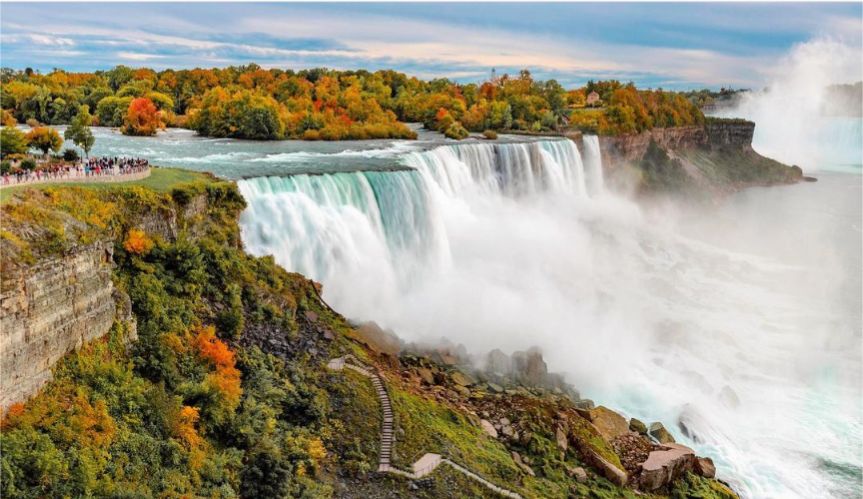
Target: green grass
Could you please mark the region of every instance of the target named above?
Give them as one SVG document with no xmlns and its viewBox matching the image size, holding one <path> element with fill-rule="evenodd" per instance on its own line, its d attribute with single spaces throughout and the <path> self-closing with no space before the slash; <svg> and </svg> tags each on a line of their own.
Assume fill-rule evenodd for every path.
<svg viewBox="0 0 863 499">
<path fill-rule="evenodd" d="M 63 187 L 78 187 L 102 190 L 109 190 L 133 186 L 142 186 L 160 192 L 167 192 L 178 185 L 208 180 L 212 178 L 209 174 L 176 168 L 153 168 L 150 175 L 145 179 L 127 182 L 67 182 L 3 187 L 0 191 L 0 203 L 5 203 L 17 193 L 30 189 L 41 189 Z"/>
</svg>

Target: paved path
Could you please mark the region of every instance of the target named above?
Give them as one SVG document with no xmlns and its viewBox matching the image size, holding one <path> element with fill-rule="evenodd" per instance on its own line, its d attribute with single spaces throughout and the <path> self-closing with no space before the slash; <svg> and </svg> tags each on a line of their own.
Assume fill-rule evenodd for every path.
<svg viewBox="0 0 863 499">
<path fill-rule="evenodd" d="M 521 495 L 498 486 L 492 483 L 464 467 L 435 453 L 427 453 L 414 463 L 411 471 L 406 471 L 393 466 L 391 460 L 393 447 L 395 442 L 393 430 L 393 414 L 391 402 L 385 387 L 379 375 L 370 367 L 364 365 L 353 356 L 349 354 L 332 360 L 328 364 L 328 369 L 337 370 L 350 369 L 371 379 L 374 388 L 381 405 L 382 415 L 381 442 L 378 471 L 390 473 L 413 479 L 417 479 L 427 476 L 442 464 L 446 464 L 466 476 L 475 480 L 491 490 L 503 496 L 517 499 L 521 499 Z"/>
<path fill-rule="evenodd" d="M 150 176 L 151 168 L 138 172 L 123 174 L 110 174 L 86 176 L 84 175 L 73 175 L 58 177 L 46 177 L 38 179 L 30 179 L 19 182 L 15 182 L 10 175 L 10 183 L 6 184 L 0 177 L 0 188 L 22 186 L 67 183 L 107 183 L 124 182 L 141 180 Z"/>
</svg>

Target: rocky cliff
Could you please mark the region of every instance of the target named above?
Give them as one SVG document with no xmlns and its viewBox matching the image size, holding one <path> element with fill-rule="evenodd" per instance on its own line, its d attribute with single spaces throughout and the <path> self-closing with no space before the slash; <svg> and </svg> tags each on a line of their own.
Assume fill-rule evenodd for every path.
<svg viewBox="0 0 863 499">
<path fill-rule="evenodd" d="M 5 408 L 32 395 L 51 378 L 51 368 L 63 355 L 89 341 L 102 336 L 109 331 L 116 318 L 131 321 L 127 296 L 114 288 L 111 280 L 113 241 L 98 241 L 85 247 L 78 248 L 66 254 L 42 260 L 32 265 L 3 272 L 0 303 L 0 407 Z"/>
<path fill-rule="evenodd" d="M 620 189 L 652 192 L 667 191 L 707 194 L 727 192 L 752 185 L 770 185 L 796 182 L 802 179 L 802 171 L 797 167 L 791 167 L 762 156 L 751 148 L 756 123 L 747 120 L 710 118 L 703 126 L 668 128 L 657 128 L 637 134 L 599 137 L 605 170 L 611 185 Z"/>
<path fill-rule="evenodd" d="M 51 369 L 61 357 L 85 343 L 108 333 L 115 322 L 125 323 L 131 340 L 136 334 L 128 295 L 115 287 L 112 279 L 115 245 L 120 243 L 123 230 L 104 223 L 88 223 L 57 210 L 47 212 L 40 220 L 40 209 L 57 197 L 33 195 L 28 201 L 40 206 L 25 210 L 14 200 L 7 206 L 0 245 L 2 252 L 0 289 L 0 414 L 12 404 L 29 398 L 51 379 Z M 184 230 L 192 240 L 203 230 L 208 208 L 206 194 L 177 191 L 170 203 L 133 201 L 123 208 L 126 214 L 121 226 L 138 228 L 154 237 L 172 241 Z M 102 207 L 112 207 L 111 203 L 103 203 Z"/>
</svg>

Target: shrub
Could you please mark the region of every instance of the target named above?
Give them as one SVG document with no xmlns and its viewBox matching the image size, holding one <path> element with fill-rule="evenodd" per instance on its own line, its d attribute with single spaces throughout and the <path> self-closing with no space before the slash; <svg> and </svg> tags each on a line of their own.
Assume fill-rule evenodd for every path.
<svg viewBox="0 0 863 499">
<path fill-rule="evenodd" d="M 137 229 L 130 229 L 123 244 L 124 249 L 129 252 L 135 254 L 140 255 L 148 253 L 152 249 L 154 244 L 144 231 Z"/>
<path fill-rule="evenodd" d="M 498 134 L 493 130 L 488 129 L 483 132 L 484 139 L 485 138 L 489 140 L 494 140 L 498 139 Z"/>
<path fill-rule="evenodd" d="M 469 132 L 458 122 L 454 122 L 445 130 L 444 135 L 449 138 L 457 140 L 461 140 L 469 136 Z"/>
<path fill-rule="evenodd" d="M 23 160 L 22 160 L 20 164 L 20 165 L 22 169 L 30 171 L 35 170 L 36 166 L 36 162 L 32 159 L 31 158 L 27 158 Z"/>
<path fill-rule="evenodd" d="M 41 124 L 37 119 L 33 118 L 26 119 L 26 123 L 29 127 L 34 128 L 41 126 Z"/>
<path fill-rule="evenodd" d="M 0 164 L 0 174 L 6 174 L 10 172 L 11 170 L 11 165 L 10 161 L 6 160 L 3 160 Z"/>
<path fill-rule="evenodd" d="M 75 162 L 80 159 L 79 155 L 75 149 L 70 148 L 66 148 L 63 152 L 62 156 L 64 160 L 68 162 Z"/>
</svg>

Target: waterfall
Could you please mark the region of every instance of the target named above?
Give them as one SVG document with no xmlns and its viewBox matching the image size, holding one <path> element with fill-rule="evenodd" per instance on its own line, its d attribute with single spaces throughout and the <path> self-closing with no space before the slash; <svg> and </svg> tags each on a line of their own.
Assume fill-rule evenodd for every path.
<svg viewBox="0 0 863 499">
<path fill-rule="evenodd" d="M 249 206 L 240 217 L 244 243 L 253 254 L 272 254 L 281 266 L 323 282 L 325 297 L 348 315 L 363 316 L 395 301 L 422 276 L 447 268 L 450 263 L 450 230 L 445 219 L 467 201 L 510 204 L 526 198 L 541 199 L 545 194 L 588 200 L 589 185 L 601 184 L 601 168 L 586 173 L 579 151 L 570 140 L 544 140 L 527 143 L 485 143 L 445 146 L 404 155 L 401 162 L 410 169 L 399 171 L 373 171 L 280 177 L 260 177 L 240 181 L 238 185 Z M 599 160 L 591 156 L 591 165 Z"/>
<path fill-rule="evenodd" d="M 583 142 L 586 154 L 585 168 L 589 173 L 588 177 L 590 182 L 588 189 L 593 196 L 604 192 L 604 181 L 602 169 L 601 154 L 598 137 L 594 135 L 584 135 Z"/>
</svg>

